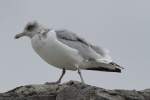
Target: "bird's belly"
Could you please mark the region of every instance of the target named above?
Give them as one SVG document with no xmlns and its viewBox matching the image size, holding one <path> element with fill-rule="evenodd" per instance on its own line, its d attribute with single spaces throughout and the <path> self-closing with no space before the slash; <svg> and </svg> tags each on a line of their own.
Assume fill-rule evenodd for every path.
<svg viewBox="0 0 150 100">
<path fill-rule="evenodd" d="M 79 55 L 77 51 L 68 47 L 64 45 L 63 45 L 56 40 L 52 39 L 49 39 L 44 41 L 40 40 L 37 41 L 37 40 L 32 41 L 32 45 L 34 49 L 40 57 L 46 61 L 48 63 L 56 67 L 60 68 L 64 68 L 68 70 L 76 70 L 75 64 L 79 64 L 80 63 L 82 59 Z"/>
</svg>

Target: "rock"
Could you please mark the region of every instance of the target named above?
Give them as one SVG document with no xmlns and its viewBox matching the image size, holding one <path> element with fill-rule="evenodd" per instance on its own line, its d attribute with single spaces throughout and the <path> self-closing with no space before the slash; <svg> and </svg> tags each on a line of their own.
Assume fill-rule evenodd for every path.
<svg viewBox="0 0 150 100">
<path fill-rule="evenodd" d="M 92 86 L 75 81 L 69 81 L 69 82 L 61 84 L 54 84 L 48 85 L 44 84 L 36 85 L 31 85 L 21 86 L 9 91 L 5 93 L 1 93 L 0 96 L 0 100 L 150 100 L 150 89 L 146 89 L 141 91 L 131 90 L 110 90 Z"/>
</svg>

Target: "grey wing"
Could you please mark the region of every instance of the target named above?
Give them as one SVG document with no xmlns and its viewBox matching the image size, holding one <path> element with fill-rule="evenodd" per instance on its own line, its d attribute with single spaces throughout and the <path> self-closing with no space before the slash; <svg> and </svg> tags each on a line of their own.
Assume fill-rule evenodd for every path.
<svg viewBox="0 0 150 100">
<path fill-rule="evenodd" d="M 94 45 L 90 45 L 92 49 L 93 49 L 99 54 L 104 57 L 107 53 L 103 48 L 98 47 Z"/>
<path fill-rule="evenodd" d="M 80 55 L 86 60 L 96 60 L 102 58 L 104 54 L 103 53 L 103 52 L 98 51 L 98 48 L 97 47 L 92 45 L 86 41 L 82 38 L 81 38 L 74 33 L 70 31 L 66 30 L 56 30 L 55 33 L 56 31 L 56 35 L 59 41 L 69 46 L 69 47 L 77 49 Z"/>
<path fill-rule="evenodd" d="M 109 51 L 106 49 L 100 47 L 94 46 L 96 45 L 91 45 L 91 48 L 95 50 L 97 53 L 101 55 L 106 62 L 112 62 L 112 59 L 110 55 L 109 56 Z"/>
</svg>

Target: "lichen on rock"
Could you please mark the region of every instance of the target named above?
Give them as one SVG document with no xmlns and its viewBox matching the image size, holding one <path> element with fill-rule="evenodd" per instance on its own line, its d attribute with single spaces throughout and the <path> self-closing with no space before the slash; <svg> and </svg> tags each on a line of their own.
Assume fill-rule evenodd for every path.
<svg viewBox="0 0 150 100">
<path fill-rule="evenodd" d="M 150 89 L 140 90 L 142 91 L 130 90 L 123 90 L 119 89 L 115 90 L 110 90 L 97 87 L 85 84 L 75 81 L 69 81 L 69 82 L 61 84 L 50 84 L 52 85 L 42 84 L 31 85 L 21 86 L 16 88 L 5 93 L 1 93 L 0 96 L 0 100 L 150 100 Z"/>
</svg>

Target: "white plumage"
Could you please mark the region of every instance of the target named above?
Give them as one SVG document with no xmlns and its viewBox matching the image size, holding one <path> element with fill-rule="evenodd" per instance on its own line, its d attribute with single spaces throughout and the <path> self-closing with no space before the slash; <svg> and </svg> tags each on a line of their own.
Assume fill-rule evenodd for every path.
<svg viewBox="0 0 150 100">
<path fill-rule="evenodd" d="M 46 38 L 40 37 L 38 36 L 40 35 L 35 35 L 31 40 L 32 46 L 33 48 L 41 58 L 42 58 L 48 63 L 54 66 L 62 69 L 63 68 L 67 69 L 68 70 L 75 70 L 76 68 L 75 69 L 75 64 L 79 64 L 84 59 L 79 55 L 77 50 L 66 45 L 57 40 L 55 31 L 53 30 L 51 30 L 47 36 Z"/>
<path fill-rule="evenodd" d="M 27 36 L 31 38 L 32 47 L 40 57 L 48 63 L 58 68 L 63 69 L 63 72 L 57 83 L 61 81 L 61 79 L 65 73 L 65 70 L 78 70 L 78 72 L 81 78 L 81 79 L 83 83 L 83 79 L 81 74 L 80 69 L 93 70 L 105 71 L 112 72 L 121 72 L 120 66 L 113 62 L 109 54 L 108 55 L 108 50 L 98 47 L 89 43 L 82 38 L 78 36 L 74 33 L 70 31 L 66 30 L 48 30 L 50 29 L 44 27 L 36 22 L 31 22 L 27 24 L 24 30 L 25 31 L 21 33 L 16 35 L 15 38 L 18 38 L 23 36 Z"/>
</svg>

